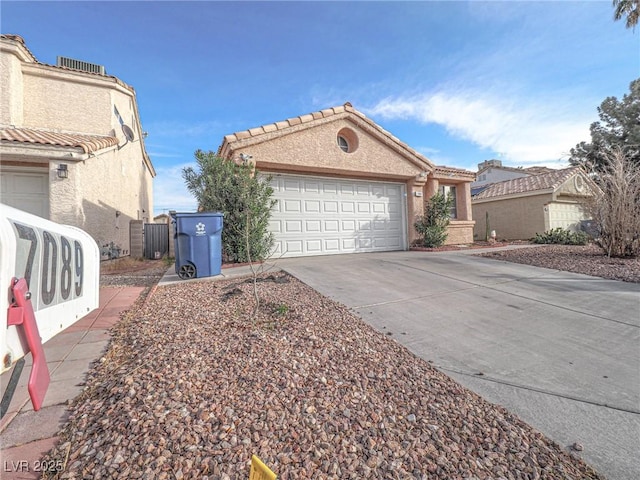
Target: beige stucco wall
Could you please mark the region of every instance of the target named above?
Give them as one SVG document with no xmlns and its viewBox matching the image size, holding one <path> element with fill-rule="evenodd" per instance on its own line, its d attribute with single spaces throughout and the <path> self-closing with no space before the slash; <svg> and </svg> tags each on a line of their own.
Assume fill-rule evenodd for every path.
<svg viewBox="0 0 640 480">
<path fill-rule="evenodd" d="M 2 87 L 0 94 L 0 123 L 7 125 L 20 125 L 23 121 L 23 104 L 22 100 L 23 94 L 23 79 L 21 71 L 21 60 L 10 50 L 3 49 L 0 53 L 0 80 Z M 6 92 L 12 92 L 11 96 Z"/>
<path fill-rule="evenodd" d="M 545 209 L 545 205 L 552 201 L 552 195 L 548 193 L 540 195 L 526 196 L 516 198 L 477 202 L 472 202 L 473 218 L 476 223 L 473 231 L 475 239 L 481 241 L 485 240 L 486 224 L 486 213 L 489 212 L 489 218 L 490 230 L 495 230 L 498 239 L 529 239 L 535 236 L 535 233 L 542 233 L 548 229 Z"/>
<path fill-rule="evenodd" d="M 129 220 L 150 221 L 153 210 L 152 187 L 152 166 L 145 164 L 145 151 L 141 137 L 134 91 L 124 86 L 115 78 L 80 72 L 74 72 L 32 62 L 14 42 L 3 40 L 1 56 L 1 89 L 0 102 L 3 124 L 23 127 L 102 136 L 117 136 L 120 146 L 86 154 L 82 149 L 39 145 L 35 151 L 31 145 L 21 153 L 13 153 L 12 161 L 22 161 L 25 166 L 36 160 L 32 156 L 37 155 L 37 160 L 49 164 L 49 215 L 51 220 L 76 226 L 86 231 L 101 245 L 113 242 L 126 254 L 130 251 Z M 118 119 L 114 112 L 115 105 L 123 120 L 134 132 L 135 140 L 127 143 Z M 59 179 L 56 170 L 61 162 L 68 165 L 68 179 Z"/>
<path fill-rule="evenodd" d="M 474 221 L 452 220 L 448 226 L 447 237 L 445 241 L 445 245 L 455 245 L 468 244 L 474 241 L 473 235 Z"/>
<path fill-rule="evenodd" d="M 122 248 L 124 256 L 130 252 L 129 237 L 129 220 L 149 221 L 153 210 L 152 199 L 152 179 L 146 168 L 136 153 L 136 143 L 131 143 L 124 146 L 120 151 L 113 149 L 96 157 L 92 156 L 87 160 L 68 164 L 69 172 L 68 179 L 58 179 L 56 171 L 57 163 L 52 163 L 50 175 L 50 203 L 51 219 L 57 222 L 76 225 L 89 233 L 101 246 L 113 242 Z"/>
<path fill-rule="evenodd" d="M 336 174 L 352 178 L 365 178 L 401 181 L 417 176 L 423 169 L 407 160 L 397 152 L 347 119 L 342 119 L 297 131 L 283 136 L 275 136 L 271 139 L 236 150 L 236 154 L 243 153 L 252 155 L 258 169 L 267 170 L 284 170 L 291 172 L 325 174 Z M 358 148 L 352 153 L 347 153 L 341 150 L 336 141 L 337 135 L 342 128 L 350 128 L 358 136 Z"/>
</svg>

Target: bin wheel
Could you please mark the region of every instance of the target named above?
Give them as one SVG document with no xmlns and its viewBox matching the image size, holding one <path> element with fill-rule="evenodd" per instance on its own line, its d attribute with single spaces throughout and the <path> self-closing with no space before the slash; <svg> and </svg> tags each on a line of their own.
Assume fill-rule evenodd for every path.
<svg viewBox="0 0 640 480">
<path fill-rule="evenodd" d="M 180 266 L 178 273 L 179 278 L 183 279 L 187 279 L 194 278 L 196 274 L 196 269 L 194 265 L 188 264 L 183 264 L 185 265 Z"/>
</svg>

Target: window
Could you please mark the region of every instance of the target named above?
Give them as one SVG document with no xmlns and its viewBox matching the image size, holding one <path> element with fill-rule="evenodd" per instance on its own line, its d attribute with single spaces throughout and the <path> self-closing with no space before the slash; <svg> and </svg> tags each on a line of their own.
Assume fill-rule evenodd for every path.
<svg viewBox="0 0 640 480">
<path fill-rule="evenodd" d="M 346 153 L 350 152 L 349 151 L 349 145 L 347 140 L 342 136 L 338 136 L 337 139 L 339 147 Z"/>
<path fill-rule="evenodd" d="M 450 219 L 457 219 L 457 207 L 456 186 L 441 185 L 439 191 L 443 196 L 449 196 L 454 200 L 450 209 Z"/>
</svg>

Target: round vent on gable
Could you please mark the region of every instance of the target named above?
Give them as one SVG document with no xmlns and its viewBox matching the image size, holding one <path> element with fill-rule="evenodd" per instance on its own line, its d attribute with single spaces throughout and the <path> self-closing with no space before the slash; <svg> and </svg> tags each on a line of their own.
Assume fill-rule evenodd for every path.
<svg viewBox="0 0 640 480">
<path fill-rule="evenodd" d="M 349 128 L 345 127 L 340 130 L 337 135 L 337 143 L 339 147 L 343 152 L 348 153 L 352 153 L 356 151 L 359 145 L 357 134 L 353 130 Z"/>
</svg>

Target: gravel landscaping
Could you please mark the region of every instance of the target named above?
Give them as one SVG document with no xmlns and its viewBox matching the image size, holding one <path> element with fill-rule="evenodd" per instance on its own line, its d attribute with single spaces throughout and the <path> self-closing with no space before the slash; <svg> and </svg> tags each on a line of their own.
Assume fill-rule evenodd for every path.
<svg viewBox="0 0 640 480">
<path fill-rule="evenodd" d="M 640 283 L 640 258 L 610 258 L 605 255 L 600 248 L 592 244 L 584 246 L 554 245 L 546 245 L 535 247 L 501 251 L 487 252 L 479 255 L 506 261 L 583 274 L 621 281 Z"/>
<path fill-rule="evenodd" d="M 457 479 L 602 479 L 574 453 L 564 450 L 502 408 L 489 403 L 458 384 L 398 344 L 392 337 L 373 330 L 344 306 L 326 298 L 285 273 L 263 276 L 257 286 L 262 305 L 253 321 L 253 284 L 240 280 L 190 282 L 160 287 L 129 311 L 115 328 L 109 349 L 91 371 L 84 392 L 72 403 L 69 422 L 61 433 L 61 443 L 47 457 L 65 462 L 65 471 L 49 478 L 248 479 L 250 455 L 256 454 L 283 479 Z"/>
</svg>

